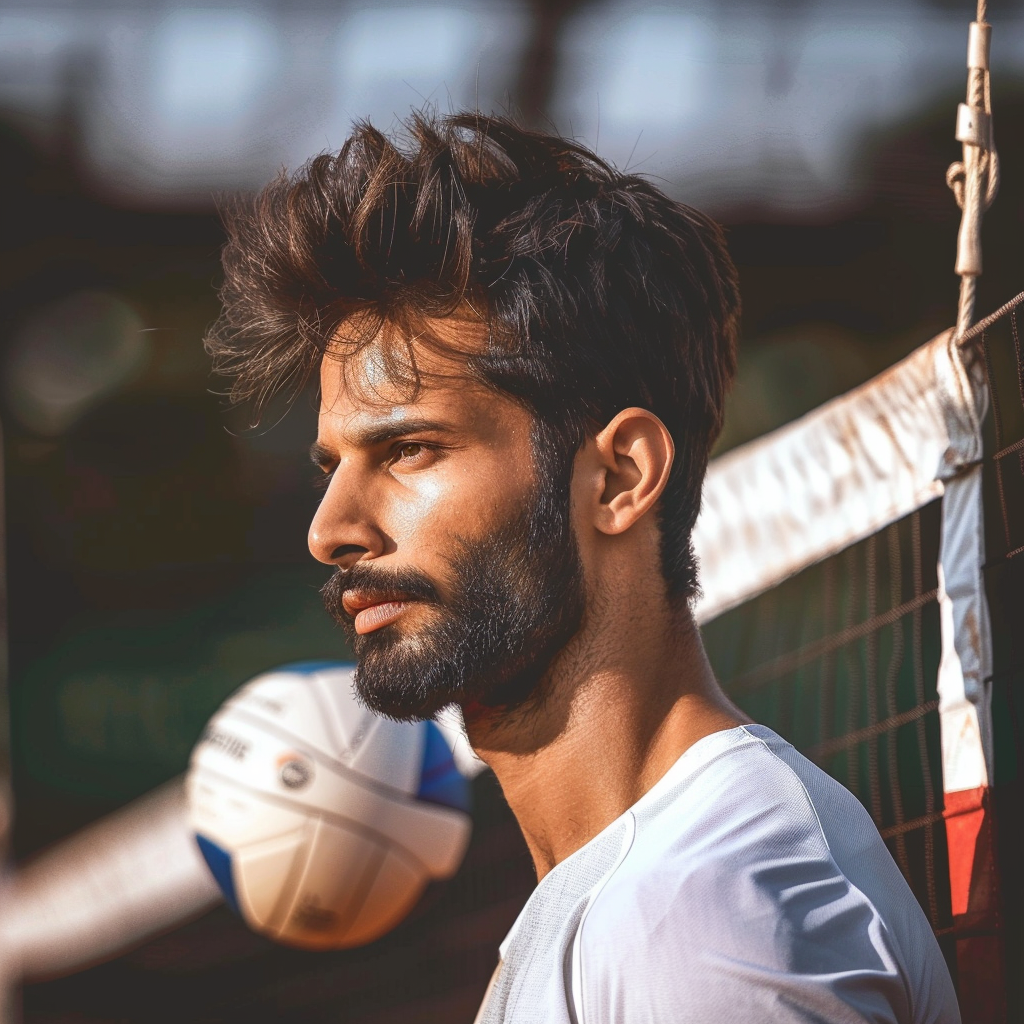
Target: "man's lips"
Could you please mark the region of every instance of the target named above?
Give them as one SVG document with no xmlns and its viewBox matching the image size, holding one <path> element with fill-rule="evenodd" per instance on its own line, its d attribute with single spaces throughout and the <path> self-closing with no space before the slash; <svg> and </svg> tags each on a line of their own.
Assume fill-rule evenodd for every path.
<svg viewBox="0 0 1024 1024">
<path fill-rule="evenodd" d="M 354 626 L 357 634 L 365 634 L 392 623 L 401 615 L 408 603 L 408 598 L 401 594 L 374 594 L 348 590 L 343 596 L 342 603 L 347 613 L 354 617 Z"/>
</svg>

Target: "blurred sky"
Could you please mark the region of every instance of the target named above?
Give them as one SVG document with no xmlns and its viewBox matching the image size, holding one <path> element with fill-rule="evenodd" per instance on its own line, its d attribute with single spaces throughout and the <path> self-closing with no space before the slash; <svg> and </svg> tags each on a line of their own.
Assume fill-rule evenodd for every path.
<svg viewBox="0 0 1024 1024">
<path fill-rule="evenodd" d="M 549 117 L 559 130 L 577 135 L 614 162 L 677 182 L 695 204 L 720 209 L 740 197 L 783 209 L 819 209 L 847 201 L 860 189 L 857 142 L 864 133 L 896 121 L 965 82 L 966 27 L 975 4 L 913 0 L 731 0 L 661 3 L 638 0 L 538 0 L 534 2 L 357 0 L 185 4 L 152 0 L 8 0 L 0 9 L 0 106 L 44 139 L 75 104 L 90 169 L 104 190 L 144 202 L 203 204 L 216 191 L 259 184 L 283 164 L 294 168 L 314 152 L 340 145 L 355 118 L 369 117 L 382 128 L 424 101 L 448 108 L 542 107 L 526 114 Z M 1024 11 L 1021 4 L 994 3 L 994 69 L 997 76 L 1024 72 Z"/>
</svg>

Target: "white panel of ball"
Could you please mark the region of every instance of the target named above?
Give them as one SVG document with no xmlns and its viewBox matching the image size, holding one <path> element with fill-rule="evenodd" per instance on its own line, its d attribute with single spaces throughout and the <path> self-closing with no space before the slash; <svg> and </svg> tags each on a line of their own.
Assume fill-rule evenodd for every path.
<svg viewBox="0 0 1024 1024">
<path fill-rule="evenodd" d="M 352 691 L 352 666 L 292 666 L 259 676 L 236 692 L 214 715 L 194 751 L 187 780 L 192 822 L 204 853 L 225 894 L 251 927 L 280 941 L 309 948 L 338 948 L 368 943 L 396 925 L 416 903 L 428 881 L 453 875 L 464 856 L 470 833 L 469 813 L 459 807 L 462 782 L 431 723 L 397 723 L 376 717 L 357 702 Z"/>
</svg>

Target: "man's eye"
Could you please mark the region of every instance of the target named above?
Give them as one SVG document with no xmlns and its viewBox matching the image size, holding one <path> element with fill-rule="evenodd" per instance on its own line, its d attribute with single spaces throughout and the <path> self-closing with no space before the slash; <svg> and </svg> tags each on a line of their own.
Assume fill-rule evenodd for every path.
<svg viewBox="0 0 1024 1024">
<path fill-rule="evenodd" d="M 427 450 L 426 446 L 420 443 L 414 442 L 404 442 L 396 449 L 396 456 L 398 460 L 407 461 L 413 461 L 421 457 Z"/>
<path fill-rule="evenodd" d="M 389 468 L 413 471 L 423 470 L 433 466 L 436 462 L 447 454 L 446 446 L 427 442 L 413 441 L 398 441 L 391 446 L 385 463 Z"/>
</svg>

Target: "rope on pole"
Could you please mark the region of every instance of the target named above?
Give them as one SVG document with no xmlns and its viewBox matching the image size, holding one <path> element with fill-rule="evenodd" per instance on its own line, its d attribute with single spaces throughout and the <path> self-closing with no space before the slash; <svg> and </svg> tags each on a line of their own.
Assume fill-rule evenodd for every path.
<svg viewBox="0 0 1024 1024">
<path fill-rule="evenodd" d="M 994 201 L 999 185 L 999 161 L 993 138 L 990 85 L 990 58 L 991 26 L 986 22 L 987 0 L 978 0 L 977 19 L 969 25 L 967 60 L 968 75 L 966 101 L 958 106 L 955 134 L 963 149 L 962 159 L 950 165 L 945 178 L 963 212 L 958 237 L 955 271 L 961 279 L 956 331 L 957 338 L 961 338 L 971 326 L 974 313 L 977 277 L 982 273 L 981 224 L 984 213 Z"/>
</svg>

